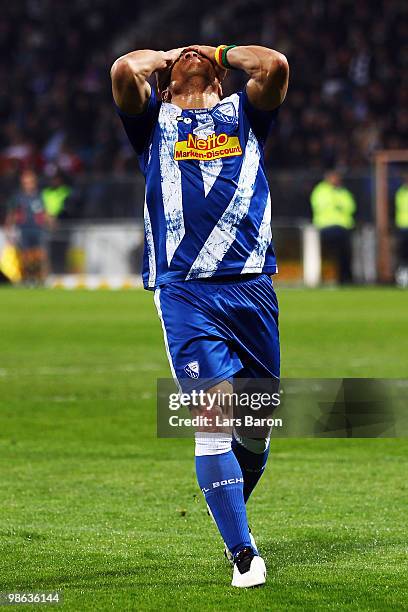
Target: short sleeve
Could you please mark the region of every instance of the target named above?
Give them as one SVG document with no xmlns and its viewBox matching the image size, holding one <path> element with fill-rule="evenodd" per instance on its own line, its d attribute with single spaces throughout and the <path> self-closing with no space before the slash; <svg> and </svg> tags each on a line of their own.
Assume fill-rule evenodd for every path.
<svg viewBox="0 0 408 612">
<path fill-rule="evenodd" d="M 152 86 L 148 105 L 145 111 L 136 115 L 129 115 L 125 113 L 115 104 L 117 112 L 124 126 L 125 131 L 128 137 L 130 142 L 138 155 L 142 155 L 149 144 L 153 129 L 157 121 L 161 103 L 159 101 L 153 87 Z"/>
<path fill-rule="evenodd" d="M 248 97 L 246 89 L 242 92 L 242 106 L 251 126 L 252 130 L 259 141 L 264 145 L 272 127 L 276 124 L 280 106 L 271 111 L 262 111 L 253 106 Z"/>
</svg>

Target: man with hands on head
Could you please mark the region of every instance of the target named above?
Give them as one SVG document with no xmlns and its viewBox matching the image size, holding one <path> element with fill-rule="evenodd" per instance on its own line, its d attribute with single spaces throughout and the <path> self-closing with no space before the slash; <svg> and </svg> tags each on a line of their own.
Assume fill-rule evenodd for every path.
<svg viewBox="0 0 408 612">
<path fill-rule="evenodd" d="M 253 390 L 260 379 L 270 381 L 276 387 L 280 373 L 280 362 L 277 300 L 271 277 L 277 270 L 271 230 L 271 200 L 264 164 L 264 146 L 288 87 L 288 62 L 281 53 L 261 46 L 221 45 L 217 47 L 195 45 L 168 51 L 141 50 L 124 55 L 113 64 L 111 72 L 114 101 L 147 183 L 144 214 L 145 242 L 143 277 L 145 288 L 153 290 L 172 374 L 180 390 L 187 392 L 206 390 L 207 396 L 227 397 L 242 380 L 249 381 Z M 230 405 L 221 398 L 218 403 L 196 407 L 192 414 L 207 416 L 206 425 L 197 428 L 195 439 L 196 470 L 198 482 L 225 544 L 225 554 L 234 566 L 232 586 L 249 587 L 265 583 L 266 569 L 247 523 L 246 503 L 264 471 L 269 451 L 269 430 L 260 435 L 228 425 L 216 427 L 216 417 L 230 415 Z M 227 70 L 241 69 L 249 76 L 245 89 L 223 99 L 222 83 Z M 156 73 L 157 91 L 148 83 L 152 74 Z"/>
</svg>

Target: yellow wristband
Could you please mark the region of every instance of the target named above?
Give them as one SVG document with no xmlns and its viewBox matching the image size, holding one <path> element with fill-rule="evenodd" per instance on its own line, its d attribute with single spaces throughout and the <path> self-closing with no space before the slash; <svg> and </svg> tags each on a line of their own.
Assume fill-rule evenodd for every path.
<svg viewBox="0 0 408 612">
<path fill-rule="evenodd" d="M 222 62 L 222 54 L 223 50 L 228 46 L 226 45 L 220 45 L 216 48 L 215 53 L 215 60 L 218 65 L 223 68 L 224 68 L 224 66 Z"/>
</svg>

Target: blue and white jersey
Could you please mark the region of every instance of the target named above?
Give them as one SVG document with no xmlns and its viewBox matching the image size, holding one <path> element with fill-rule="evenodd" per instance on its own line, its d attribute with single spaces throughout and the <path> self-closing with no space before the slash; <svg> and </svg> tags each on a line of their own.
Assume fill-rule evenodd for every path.
<svg viewBox="0 0 408 612">
<path fill-rule="evenodd" d="M 252 107 L 245 90 L 222 99 L 213 109 L 183 109 L 173 104 L 160 102 L 153 89 L 146 112 L 132 117 L 118 111 L 128 136 L 138 156 L 139 164 L 146 181 L 146 189 L 144 213 L 145 238 L 143 278 L 145 288 L 152 289 L 171 282 L 246 273 L 262 273 L 272 274 L 277 271 L 276 260 L 272 244 L 271 219 L 271 199 L 264 164 L 263 147 L 270 128 L 276 117 L 278 111 L 262 112 Z"/>
</svg>

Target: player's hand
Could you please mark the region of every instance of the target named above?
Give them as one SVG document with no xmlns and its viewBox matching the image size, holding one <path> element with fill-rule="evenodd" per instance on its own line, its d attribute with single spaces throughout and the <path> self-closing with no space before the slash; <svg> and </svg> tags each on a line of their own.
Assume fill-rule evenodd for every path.
<svg viewBox="0 0 408 612">
<path fill-rule="evenodd" d="M 163 56 L 165 63 L 163 70 L 170 68 L 173 63 L 179 58 L 181 54 L 184 49 L 184 47 L 174 49 L 166 51 L 165 51 Z"/>
<path fill-rule="evenodd" d="M 220 67 L 217 63 L 215 59 L 215 55 L 216 47 L 203 45 L 196 45 L 192 47 L 199 53 L 211 61 L 213 64 L 220 80 L 224 79 L 227 73 L 226 69 Z"/>
<path fill-rule="evenodd" d="M 157 84 L 159 92 L 164 91 L 167 87 L 170 80 L 171 70 L 173 66 L 176 61 L 180 56 L 184 48 L 178 48 L 160 52 L 161 54 L 162 64 L 156 70 L 156 76 Z"/>
<path fill-rule="evenodd" d="M 176 61 L 180 56 L 184 48 L 178 48 L 170 50 L 161 52 L 162 65 L 156 69 L 156 75 L 157 85 L 160 92 L 161 92 L 168 86 L 170 78 L 171 70 L 173 66 Z"/>
<path fill-rule="evenodd" d="M 195 45 L 191 48 L 197 49 L 196 50 L 204 56 L 211 60 L 211 61 L 215 63 L 215 55 L 216 47 L 203 45 Z"/>
</svg>

